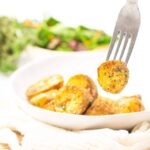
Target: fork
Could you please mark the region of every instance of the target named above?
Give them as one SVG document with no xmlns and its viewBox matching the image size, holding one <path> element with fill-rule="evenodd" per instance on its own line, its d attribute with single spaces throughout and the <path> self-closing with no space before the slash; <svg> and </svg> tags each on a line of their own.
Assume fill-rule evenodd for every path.
<svg viewBox="0 0 150 150">
<path fill-rule="evenodd" d="M 111 54 L 112 56 L 112 51 L 114 48 L 116 41 L 118 40 L 117 48 L 116 49 L 113 58 L 113 60 L 116 60 L 117 57 L 119 57 L 119 60 L 122 60 L 124 55 L 125 55 L 125 50 L 127 49 L 127 45 L 129 45 L 129 47 L 127 51 L 126 51 L 127 53 L 125 57 L 125 63 L 127 64 L 130 58 L 132 51 L 134 47 L 137 36 L 139 30 L 140 24 L 140 14 L 138 6 L 138 0 L 127 0 L 126 4 L 125 5 L 121 10 L 118 17 L 114 31 L 111 42 L 109 48 L 108 54 L 107 55 L 106 60 L 110 60 Z M 120 50 L 120 49 L 122 42 L 123 44 L 121 51 Z M 120 53 L 119 55 L 118 53 L 120 51 Z M 124 39 L 124 44 L 123 42 Z M 119 35 L 119 39 L 118 37 Z"/>
</svg>

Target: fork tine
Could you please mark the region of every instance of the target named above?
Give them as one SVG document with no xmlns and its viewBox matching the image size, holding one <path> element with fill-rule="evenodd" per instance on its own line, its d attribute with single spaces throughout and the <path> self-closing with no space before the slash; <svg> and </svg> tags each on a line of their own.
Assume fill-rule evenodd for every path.
<svg viewBox="0 0 150 150">
<path fill-rule="evenodd" d="M 118 30 L 117 32 L 117 27 L 116 27 L 113 34 L 112 39 L 110 44 L 108 53 L 106 59 L 106 61 L 109 60 L 110 56 L 112 52 L 112 50 L 114 46 L 115 42 L 117 38 L 117 36 L 119 32 Z"/>
<path fill-rule="evenodd" d="M 119 41 L 117 47 L 114 57 L 114 61 L 116 59 L 118 52 L 122 42 L 124 34 L 124 32 L 121 32 Z"/>
<path fill-rule="evenodd" d="M 130 58 L 131 54 L 133 50 L 134 45 L 136 40 L 136 36 L 132 37 L 131 36 L 131 41 L 127 55 L 125 62 L 127 64 Z"/>
<path fill-rule="evenodd" d="M 130 43 L 124 63 L 125 61 L 126 65 L 128 62 L 134 47 L 136 39 L 140 25 L 140 14 L 137 2 L 137 0 L 127 0 L 127 2 L 123 8 L 120 11 L 116 24 L 114 32 L 112 38 L 109 48 L 109 50 L 107 54 L 106 61 L 110 60 L 110 56 L 114 61 L 117 57 L 118 59 L 118 53 L 120 52 L 119 58 L 119 60 L 122 60 L 127 48 L 129 41 L 131 38 Z M 120 32 L 120 38 L 118 42 L 116 50 L 114 52 L 114 56 L 111 57 L 113 49 L 114 49 L 115 44 L 117 37 Z M 122 41 L 124 38 L 123 30 L 124 31 L 126 31 L 126 34 L 124 43 Z M 120 51 L 120 46 L 122 45 L 122 42 L 123 44 L 123 47 L 121 53 Z"/>
<path fill-rule="evenodd" d="M 130 36 L 127 34 L 126 35 L 125 40 L 121 53 L 119 60 L 121 60 L 124 54 L 128 41 Z"/>
</svg>

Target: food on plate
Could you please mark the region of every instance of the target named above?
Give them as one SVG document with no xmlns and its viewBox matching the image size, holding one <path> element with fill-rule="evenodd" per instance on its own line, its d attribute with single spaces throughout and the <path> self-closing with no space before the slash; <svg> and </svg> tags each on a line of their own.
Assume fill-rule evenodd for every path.
<svg viewBox="0 0 150 150">
<path fill-rule="evenodd" d="M 29 99 L 30 99 L 34 96 L 41 93 L 54 89 L 58 89 L 62 87 L 64 82 L 64 80 L 62 76 L 58 74 L 54 74 L 56 75 L 52 75 L 48 77 L 43 79 L 32 85 L 28 88 L 26 94 L 28 98 Z"/>
<path fill-rule="evenodd" d="M 46 107 L 44 106 L 54 100 L 57 94 L 58 90 L 51 90 L 47 92 L 46 92 L 33 96 L 30 100 L 30 101 L 33 105 L 41 107 Z"/>
<path fill-rule="evenodd" d="M 5 72 L 5 73 L 13 71 L 17 68 L 17 65 L 18 59 L 23 51 L 25 50 L 28 45 L 33 46 L 44 48 L 56 51 L 72 51 L 76 52 L 86 50 L 92 51 L 90 50 L 100 49 L 104 47 L 108 47 L 108 45 L 110 42 L 111 38 L 108 34 L 101 30 L 91 29 L 84 26 L 73 27 L 69 27 L 63 26 L 61 22 L 56 19 L 51 17 L 43 20 L 41 21 L 26 20 L 22 22 L 21 22 L 14 18 L 4 16 L 0 16 L 0 21 L 0 72 Z"/>
<path fill-rule="evenodd" d="M 59 90 L 59 91 L 55 99 L 55 110 L 58 112 L 63 112 L 75 114 L 81 114 L 85 112 L 90 103 L 90 97 L 88 91 L 80 87 L 74 86 L 66 86 Z"/>
<path fill-rule="evenodd" d="M 27 45 L 32 41 L 33 33 L 33 29 L 29 29 L 28 32 L 25 27 L 14 18 L 4 17 L 6 16 L 1 16 L 0 19 L 0 72 L 2 72 L 6 73 L 12 71 L 14 71 L 17 67 L 17 61 L 21 53 L 26 46 Z"/>
<path fill-rule="evenodd" d="M 143 105 L 141 100 L 141 96 L 137 95 L 135 96 L 129 96 L 123 97 L 120 99 L 116 101 L 116 113 L 123 113 L 138 112 L 144 110 L 144 105 Z"/>
<path fill-rule="evenodd" d="M 52 111 L 56 111 L 55 108 L 55 100 L 54 99 L 52 100 L 43 106 L 44 109 Z"/>
<path fill-rule="evenodd" d="M 54 26 L 49 26 L 46 24 L 41 25 L 41 26 L 38 30 L 37 36 L 37 40 L 35 41 L 35 45 L 40 47 L 49 49 L 57 51 L 72 51 L 76 52 L 81 51 L 99 49 L 104 47 L 108 47 L 108 45 L 111 39 L 112 38 L 103 31 L 88 28 L 84 26 L 72 27 L 67 27 L 61 26 L 63 25 L 59 23 Z"/>
<path fill-rule="evenodd" d="M 88 115 L 106 115 L 115 114 L 115 101 L 111 100 L 111 99 L 100 96 L 97 97 L 97 98 L 87 110 L 85 114 Z"/>
<path fill-rule="evenodd" d="M 60 22 L 54 18 L 49 18 L 45 20 L 39 25 L 38 24 L 39 28 L 37 30 L 37 37 L 34 43 L 34 45 L 52 50 L 59 51 L 77 51 L 88 50 L 92 50 L 103 47 L 107 47 L 110 42 L 111 38 L 110 36 L 103 31 L 101 30 L 91 29 L 84 26 L 72 27 L 63 26 Z M 32 25 L 29 27 L 33 28 L 34 22 L 32 24 L 31 20 L 30 23 L 27 23 L 27 26 Z"/>
<path fill-rule="evenodd" d="M 99 84 L 105 91 L 115 94 L 121 92 L 127 83 L 129 78 L 129 71 L 125 63 L 118 60 L 114 60 L 112 61 L 107 61 L 100 65 L 97 70 L 98 74 L 98 80 Z"/>
<path fill-rule="evenodd" d="M 140 96 L 139 95 L 129 96 L 122 97 L 116 100 L 115 100 L 99 95 L 97 88 L 94 82 L 89 76 L 82 74 L 77 74 L 75 75 L 70 77 L 65 85 L 63 85 L 64 81 L 62 76 L 60 75 L 52 75 L 49 77 L 39 81 L 27 89 L 26 95 L 30 103 L 35 106 L 48 110 L 56 112 L 67 113 L 85 115 L 110 115 L 114 114 L 127 113 L 143 111 L 145 109 Z"/>
<path fill-rule="evenodd" d="M 87 110 L 85 114 L 88 115 L 106 115 L 115 114 L 126 113 L 137 112 L 141 111 L 145 109 L 143 103 L 142 105 L 141 97 L 136 95 L 135 96 L 131 96 L 121 97 L 121 98 L 117 100 L 113 100 L 105 97 L 99 96 L 92 104 Z"/>
<path fill-rule="evenodd" d="M 89 93 L 91 103 L 96 97 L 97 97 L 98 93 L 96 85 L 92 79 L 88 76 L 83 74 L 79 74 L 75 75 L 69 78 L 69 79 L 66 85 L 69 86 L 75 86 L 80 87 L 86 89 Z"/>
</svg>

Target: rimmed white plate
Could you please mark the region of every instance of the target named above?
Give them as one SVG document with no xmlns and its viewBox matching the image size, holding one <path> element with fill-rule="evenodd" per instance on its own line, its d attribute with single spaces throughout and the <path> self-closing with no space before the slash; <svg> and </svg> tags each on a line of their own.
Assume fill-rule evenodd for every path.
<svg viewBox="0 0 150 150">
<path fill-rule="evenodd" d="M 13 90 L 16 96 L 17 103 L 22 109 L 24 111 L 33 117 L 43 122 L 67 129 L 74 130 L 88 129 L 103 128 L 124 129 L 128 129 L 139 123 L 143 121 L 150 121 L 150 112 L 148 106 L 148 95 L 149 97 L 148 91 L 145 90 L 144 85 L 139 83 L 146 83 L 144 78 L 140 78 L 138 81 L 138 76 L 136 75 L 138 70 L 134 69 L 134 66 L 129 66 L 129 69 L 132 68 L 130 71 L 130 79 L 128 84 L 124 90 L 120 94 L 114 95 L 109 94 L 105 92 L 98 86 L 97 79 L 97 68 L 104 60 L 105 62 L 106 52 L 102 51 L 103 52 L 84 53 L 76 54 L 72 53 L 67 55 L 63 55 L 46 57 L 40 60 L 36 61 L 24 66 L 15 72 L 11 77 Z M 122 114 L 103 116 L 91 116 L 79 115 L 60 113 L 50 111 L 38 108 L 31 105 L 27 100 L 25 94 L 26 89 L 32 84 L 37 81 L 52 74 L 59 74 L 63 75 L 66 82 L 69 77 L 79 73 L 88 74 L 94 80 L 98 87 L 99 93 L 100 95 L 105 96 L 112 98 L 119 98 L 117 97 L 139 94 L 143 97 L 143 102 L 146 107 L 147 111 L 145 111 L 134 113 Z"/>
</svg>

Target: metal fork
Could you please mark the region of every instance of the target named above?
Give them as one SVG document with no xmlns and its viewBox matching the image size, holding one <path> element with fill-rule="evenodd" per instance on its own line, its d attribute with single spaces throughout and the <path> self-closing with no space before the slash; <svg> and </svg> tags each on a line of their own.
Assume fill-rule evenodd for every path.
<svg viewBox="0 0 150 150">
<path fill-rule="evenodd" d="M 131 55 L 136 40 L 140 25 L 140 14 L 138 6 L 138 0 L 127 0 L 126 4 L 125 5 L 121 10 L 118 17 L 117 21 L 112 38 L 109 48 L 108 54 L 107 55 L 106 60 L 110 60 L 111 55 L 114 48 L 114 46 L 117 39 L 118 41 L 118 42 L 116 50 L 113 57 L 113 60 L 116 60 L 117 57 L 119 57 L 119 60 L 122 60 L 125 53 L 126 48 L 128 44 L 129 43 L 129 47 L 127 51 L 127 54 L 125 59 L 125 63 L 127 64 Z M 119 52 L 121 44 L 124 38 L 124 43 L 122 48 L 120 52 L 120 56 L 118 56 L 118 52 Z M 119 41 L 118 39 L 118 35 L 120 35 Z M 130 44 L 129 42 L 130 41 Z"/>
</svg>

